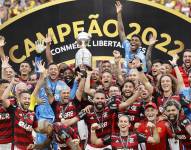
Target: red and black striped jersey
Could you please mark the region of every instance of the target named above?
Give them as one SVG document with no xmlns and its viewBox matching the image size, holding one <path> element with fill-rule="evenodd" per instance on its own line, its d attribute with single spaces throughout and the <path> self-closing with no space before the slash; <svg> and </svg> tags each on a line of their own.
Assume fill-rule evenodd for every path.
<svg viewBox="0 0 191 150">
<path fill-rule="evenodd" d="M 157 97 L 157 106 L 159 110 L 159 113 L 163 113 L 164 112 L 164 108 L 163 107 L 166 101 L 170 100 L 168 99 L 173 99 L 179 102 L 180 102 L 180 96 L 178 95 L 173 95 L 167 98 L 160 96 Z"/>
<path fill-rule="evenodd" d="M 185 86 L 185 87 L 189 87 L 190 85 L 189 86 L 188 74 L 189 70 L 191 69 L 188 69 L 188 72 L 186 70 L 183 65 L 178 67 L 182 76 Z M 176 75 L 175 71 L 173 70 L 172 74 L 177 78 Z"/>
<path fill-rule="evenodd" d="M 112 150 L 138 150 L 138 144 L 144 142 L 146 142 L 147 139 L 145 135 L 140 133 L 135 133 L 131 134 L 127 136 L 121 136 L 118 134 L 112 134 L 110 138 L 107 138 L 107 140 L 103 139 L 103 143 L 106 145 L 111 144 L 112 148 Z"/>
<path fill-rule="evenodd" d="M 88 142 L 90 145 L 91 129 L 91 125 L 94 123 L 98 123 L 101 127 L 100 129 L 96 130 L 96 134 L 98 138 L 102 138 L 107 135 L 111 135 L 112 129 L 113 112 L 107 107 L 101 112 L 96 112 L 93 108 L 90 114 L 89 112 L 85 118 L 85 121 L 88 127 L 89 134 L 88 137 L 89 137 Z M 94 146 L 92 147 L 96 147 L 98 146 Z"/>
<path fill-rule="evenodd" d="M 48 137 L 55 140 L 61 150 L 72 150 L 68 147 L 70 146 L 67 146 L 68 142 L 69 142 L 74 139 L 79 139 L 79 137 L 76 133 L 73 128 L 69 127 L 67 127 L 64 125 L 58 122 L 57 122 L 53 124 L 53 133 L 51 137 Z M 65 138 L 63 140 L 62 135 L 64 133 Z M 67 133 L 67 137 L 66 135 Z"/>
<path fill-rule="evenodd" d="M 183 144 L 186 149 L 191 149 L 191 137 L 187 131 L 186 130 L 187 126 L 191 126 L 191 121 L 184 116 L 180 116 L 182 117 L 180 118 L 178 124 L 174 124 L 173 127 L 176 137 L 178 138 L 181 144 Z"/>
<path fill-rule="evenodd" d="M 12 105 L 10 105 L 7 109 L 9 113 L 15 114 L 14 115 L 14 146 L 18 148 L 23 150 L 27 148 L 28 145 L 33 143 L 32 130 L 37 127 L 37 123 L 35 118 L 35 114 L 34 112 L 26 111 L 19 107 L 15 107 Z"/>
<path fill-rule="evenodd" d="M 13 136 L 13 131 L 12 127 L 13 121 L 12 122 L 13 115 L 8 112 L 2 105 L 1 103 L 0 106 L 0 144 L 2 144 L 11 143 L 13 139 L 12 134 Z M 14 97 L 9 97 L 11 98 L 7 98 L 10 100 L 11 104 L 15 105 L 16 103 L 16 98 Z"/>
<path fill-rule="evenodd" d="M 137 101 L 136 101 L 131 105 L 126 108 L 123 113 L 127 115 L 128 115 L 130 122 L 131 122 L 130 131 L 133 131 L 134 125 L 136 122 L 140 122 L 140 120 L 144 118 L 144 110 L 143 101 L 139 100 Z"/>
<path fill-rule="evenodd" d="M 2 144 L 11 143 L 12 141 L 12 127 L 11 114 L 8 112 L 7 111 L 1 104 L 0 106 L 0 144 Z"/>
<path fill-rule="evenodd" d="M 70 119 L 76 116 L 77 116 L 79 110 L 76 109 L 76 104 L 77 106 L 79 102 L 77 101 L 79 100 L 74 100 L 76 99 L 72 100 L 72 102 L 66 103 L 64 104 L 59 101 L 54 101 L 51 105 L 52 108 L 54 112 L 55 116 L 55 122 L 61 122 L 61 119 Z M 77 127 L 77 125 L 75 124 L 71 127 L 74 128 L 75 131 L 78 132 Z"/>
</svg>

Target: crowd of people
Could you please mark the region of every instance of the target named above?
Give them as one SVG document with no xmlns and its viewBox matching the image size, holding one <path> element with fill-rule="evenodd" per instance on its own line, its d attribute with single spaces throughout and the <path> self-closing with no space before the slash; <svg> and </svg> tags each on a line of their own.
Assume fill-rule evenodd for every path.
<svg viewBox="0 0 191 150">
<path fill-rule="evenodd" d="M 168 8 L 175 9 L 175 10 L 180 12 L 184 14 L 189 17 L 191 17 L 191 1 L 189 0 L 151 0 L 149 1 L 153 1 L 155 2 L 163 5 Z"/>
<path fill-rule="evenodd" d="M 55 1 L 53 0 L 0 0 L 0 24 L 1 24 L 8 20 L 8 19 L 18 15 L 27 10 L 32 9 L 35 7 L 48 2 Z"/>
<path fill-rule="evenodd" d="M 44 40 L 35 42 L 37 51 L 43 51 L 38 49 L 40 47 L 45 47 L 46 60 L 42 61 L 34 61 L 32 66 L 29 62 L 25 61 L 20 64 L 19 70 L 14 70 L 14 66 L 10 66 L 9 59 L 4 52 L 5 38 L 0 35 L 0 55 L 2 64 L 1 68 L 0 91 L 0 150 L 50 149 L 57 150 L 63 149 L 68 150 L 135 150 L 191 150 L 191 63 L 191 49 L 185 49 L 182 58 L 182 65 L 178 66 L 177 63 L 178 56 L 176 55 L 170 60 L 166 61 L 156 60 L 151 61 L 152 48 L 157 41 L 156 37 L 151 35 L 149 41 L 149 46 L 145 56 L 140 49 L 141 45 L 141 38 L 137 35 L 133 35 L 131 39 L 127 40 L 125 35 L 122 17 L 122 5 L 118 0 L 115 5 L 118 25 L 119 36 L 124 48 L 125 58 L 125 62 L 122 66 L 122 56 L 120 51 L 114 50 L 113 55 L 114 64 L 103 59 L 98 68 L 92 68 L 82 63 L 75 67 L 62 63 L 58 64 L 54 63 L 53 58 L 50 51 L 51 47 L 51 36 L 48 34 Z"/>
<path fill-rule="evenodd" d="M 49 2 L 54 1 L 56 0 L 0 0 L 0 24 L 1 24 L 6 21 L 10 18 L 11 18 L 19 14 L 20 14 L 25 11 L 33 8 L 40 5 Z M 150 1 L 155 2 L 165 6 L 168 8 L 175 9 L 175 10 L 180 12 L 184 14 L 189 17 L 191 17 L 191 0 L 147 0 Z"/>
</svg>

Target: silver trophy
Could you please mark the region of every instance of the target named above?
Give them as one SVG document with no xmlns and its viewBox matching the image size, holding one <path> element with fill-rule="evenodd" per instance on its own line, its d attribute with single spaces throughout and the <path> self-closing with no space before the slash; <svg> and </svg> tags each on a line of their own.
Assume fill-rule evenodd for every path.
<svg viewBox="0 0 191 150">
<path fill-rule="evenodd" d="M 84 67 L 88 68 L 90 71 L 92 67 L 92 55 L 88 49 L 86 48 L 89 43 L 91 39 L 91 35 L 83 31 L 79 33 L 77 37 L 77 43 L 80 49 L 77 52 L 75 56 L 75 67 L 80 69 L 80 71 L 82 67 L 84 70 Z"/>
</svg>

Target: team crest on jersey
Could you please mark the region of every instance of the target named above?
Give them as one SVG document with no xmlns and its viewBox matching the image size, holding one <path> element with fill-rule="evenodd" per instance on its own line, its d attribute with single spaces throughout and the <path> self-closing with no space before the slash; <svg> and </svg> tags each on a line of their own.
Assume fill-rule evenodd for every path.
<svg viewBox="0 0 191 150">
<path fill-rule="evenodd" d="M 160 113 L 164 112 L 164 108 L 160 106 L 159 108 L 159 112 L 162 112 Z"/>
<path fill-rule="evenodd" d="M 129 137 L 128 142 L 133 143 L 134 143 L 134 138 L 130 138 Z"/>
<path fill-rule="evenodd" d="M 117 140 L 116 139 L 116 143 L 119 143 L 121 141 Z"/>
<path fill-rule="evenodd" d="M 106 112 L 104 112 L 103 115 L 104 118 L 107 118 L 108 117 L 108 113 Z"/>
<path fill-rule="evenodd" d="M 131 105 L 131 110 L 136 111 L 137 110 L 137 106 L 133 105 L 132 107 Z"/>
<path fill-rule="evenodd" d="M 34 116 L 32 115 L 30 115 L 29 118 L 30 120 L 34 120 Z"/>
<path fill-rule="evenodd" d="M 157 131 L 160 132 L 163 130 L 159 127 L 157 127 Z"/>
</svg>

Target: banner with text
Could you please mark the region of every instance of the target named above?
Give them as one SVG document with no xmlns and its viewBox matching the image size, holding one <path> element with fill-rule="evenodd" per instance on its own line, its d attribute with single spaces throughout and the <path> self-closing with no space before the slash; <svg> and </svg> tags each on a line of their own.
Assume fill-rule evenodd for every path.
<svg viewBox="0 0 191 150">
<path fill-rule="evenodd" d="M 121 51 L 124 57 L 124 52 L 119 39 L 119 35 L 117 29 L 117 24 L 115 4 L 115 0 L 71 0 L 59 1 L 44 4 L 11 19 L 7 22 L 0 26 L 1 31 L 0 34 L 6 37 L 5 53 L 9 55 L 11 62 L 17 69 L 20 62 L 27 60 L 32 61 L 36 55 L 35 44 L 36 39 L 43 39 L 47 33 L 51 34 L 53 41 L 51 47 L 51 52 L 54 58 L 54 61 L 58 63 L 74 59 L 78 49 L 75 38 L 79 32 L 83 30 L 92 34 L 92 39 L 88 48 L 91 52 L 93 56 L 112 56 L 112 51 L 115 49 Z M 143 0 L 142 1 L 136 0 L 122 0 L 123 8 L 123 19 L 127 38 L 130 39 L 133 34 L 138 34 L 142 37 L 143 45 L 142 51 L 145 53 L 149 43 L 148 40 L 151 33 L 157 37 L 158 41 L 153 50 L 152 59 L 162 58 L 160 59 L 171 59 L 171 56 L 176 53 L 181 57 L 184 49 L 191 47 L 190 37 L 191 35 L 191 19 L 173 10 L 168 9 L 161 5 Z"/>
</svg>

